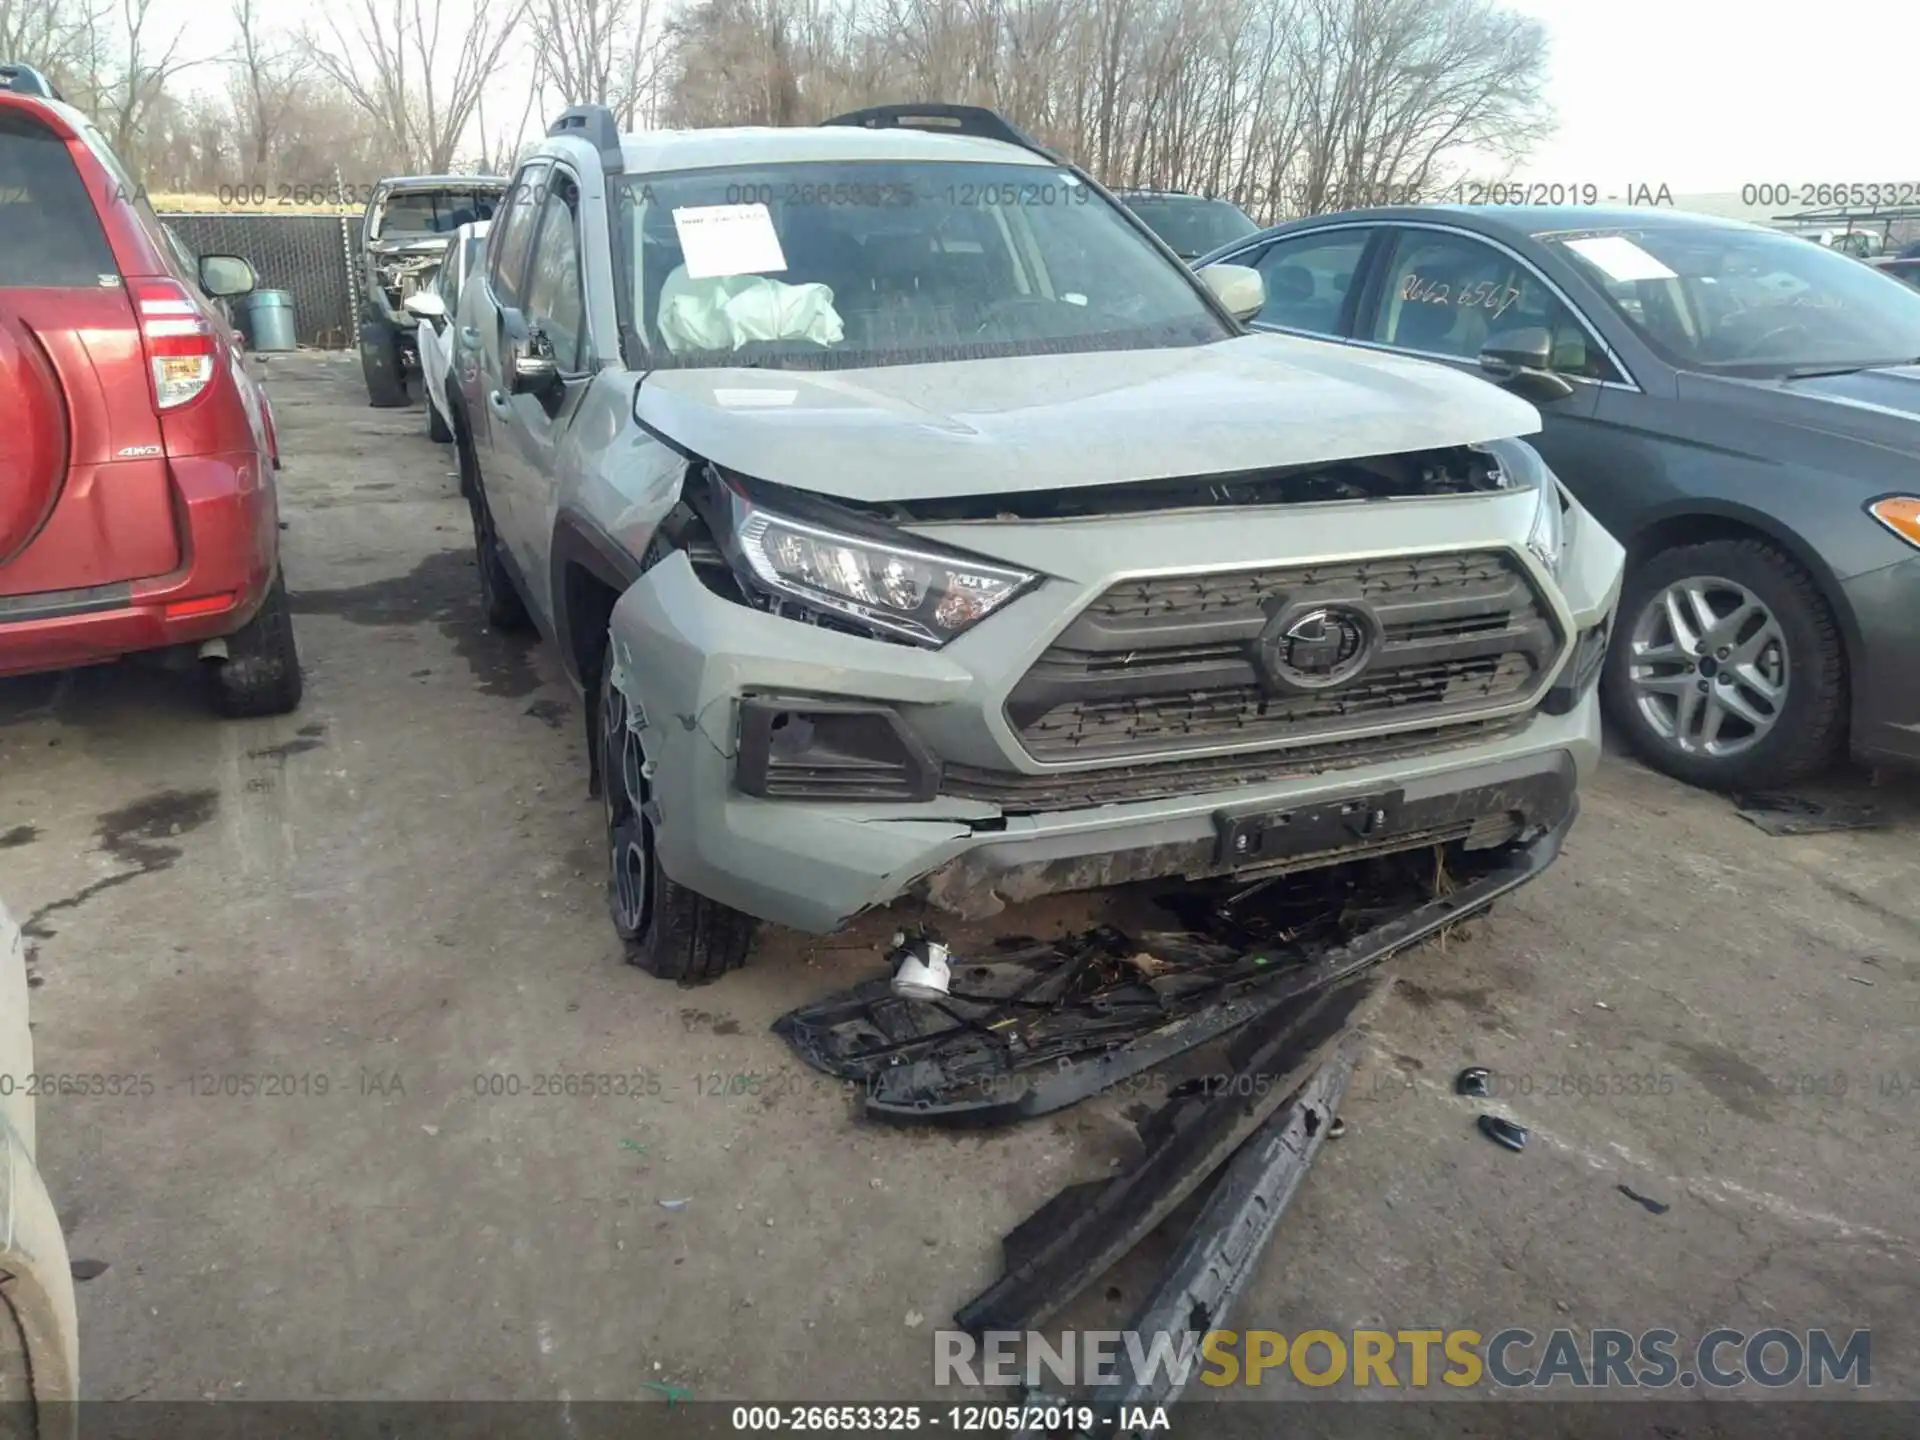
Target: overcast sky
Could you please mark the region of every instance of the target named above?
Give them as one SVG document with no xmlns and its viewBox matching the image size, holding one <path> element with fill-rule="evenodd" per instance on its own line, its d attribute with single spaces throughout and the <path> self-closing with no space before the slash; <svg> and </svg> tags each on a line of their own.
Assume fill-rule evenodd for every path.
<svg viewBox="0 0 1920 1440">
<path fill-rule="evenodd" d="M 1911 0 L 1843 0 L 1807 7 L 1735 5 L 1731 0 L 1506 0 L 1547 27 L 1553 52 L 1550 91 L 1559 121 L 1558 133 L 1521 168 L 1528 180 L 1584 184 L 1667 183 L 1675 193 L 1736 191 L 1748 183 L 1920 183 L 1920 147 L 1916 147 L 1914 57 L 1920 37 L 1920 11 Z"/>
<path fill-rule="evenodd" d="M 1515 174 L 1517 180 L 1598 186 L 1602 195 L 1621 196 L 1629 185 L 1666 186 L 1674 193 L 1736 192 L 1747 183 L 1920 183 L 1920 150 L 1916 150 L 1914 57 L 1920 18 L 1913 0 L 1841 0 L 1801 11 L 1733 5 L 1731 0 L 1504 0 L 1547 26 L 1552 52 L 1550 87 L 1559 129 Z M 218 53 L 232 35 L 225 5 L 204 0 L 162 0 L 169 23 L 190 25 L 189 46 L 203 55 Z M 525 93 L 498 97 L 488 94 L 489 124 L 518 111 Z M 274 10 L 309 12 L 291 0 L 267 0 Z M 512 89 L 524 84 L 525 68 L 515 65 Z M 217 77 L 202 69 L 195 80 L 204 85 Z"/>
</svg>

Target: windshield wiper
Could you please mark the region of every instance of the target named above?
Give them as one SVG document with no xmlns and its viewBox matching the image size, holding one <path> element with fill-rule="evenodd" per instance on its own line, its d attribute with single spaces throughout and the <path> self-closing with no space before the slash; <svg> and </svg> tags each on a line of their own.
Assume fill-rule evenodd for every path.
<svg viewBox="0 0 1920 1440">
<path fill-rule="evenodd" d="M 1871 369 L 1892 368 L 1920 365 L 1920 359 L 1903 359 L 1877 360 L 1845 365 L 1807 367 L 1789 370 L 1782 378 L 1786 380 L 1797 380 L 1857 374 Z"/>
</svg>

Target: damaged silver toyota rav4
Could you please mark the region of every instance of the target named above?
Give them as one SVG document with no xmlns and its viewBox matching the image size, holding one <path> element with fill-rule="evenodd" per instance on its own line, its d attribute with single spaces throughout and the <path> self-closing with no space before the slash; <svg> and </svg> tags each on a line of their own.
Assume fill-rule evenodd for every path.
<svg viewBox="0 0 1920 1440">
<path fill-rule="evenodd" d="M 819 933 L 904 895 L 968 916 L 1038 894 L 1160 877 L 1276 874 L 1414 847 L 1510 848 L 1549 864 L 1600 749 L 1595 691 L 1623 557 L 1518 437 L 1539 428 L 1535 409 L 1499 387 L 1436 365 L 1244 329 L 1263 297 L 1256 272 L 1222 266 L 1196 276 L 1101 187 L 985 110 L 892 105 L 809 127 L 620 135 L 604 109 L 569 110 L 518 172 L 457 318 L 455 430 L 470 492 L 482 596 L 491 624 L 535 620 L 585 694 L 595 793 L 605 798 L 613 918 L 634 962 L 660 976 L 703 981 L 743 961 L 755 918 Z"/>
</svg>

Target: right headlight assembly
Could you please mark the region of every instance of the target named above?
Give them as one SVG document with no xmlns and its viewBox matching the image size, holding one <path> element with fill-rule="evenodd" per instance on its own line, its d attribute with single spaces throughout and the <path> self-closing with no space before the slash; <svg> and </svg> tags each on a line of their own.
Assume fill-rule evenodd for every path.
<svg viewBox="0 0 1920 1440">
<path fill-rule="evenodd" d="M 726 547 L 743 582 L 775 597 L 782 597 L 843 617 L 879 634 L 934 648 L 944 645 L 1040 582 L 1037 574 L 916 543 L 863 534 L 781 514 L 760 505 L 732 490 L 732 545 Z"/>
<path fill-rule="evenodd" d="M 1560 576 L 1562 564 L 1572 537 L 1572 505 L 1569 497 L 1537 451 L 1523 440 L 1511 439 L 1488 443 L 1484 448 L 1496 458 L 1512 489 L 1531 488 L 1536 495 L 1536 507 L 1526 542 L 1528 548 L 1556 580 Z"/>
</svg>

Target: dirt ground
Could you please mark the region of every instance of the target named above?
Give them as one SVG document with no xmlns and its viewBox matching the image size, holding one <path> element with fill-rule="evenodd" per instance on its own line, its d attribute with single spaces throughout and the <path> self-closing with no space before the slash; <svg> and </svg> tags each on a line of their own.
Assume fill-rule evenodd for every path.
<svg viewBox="0 0 1920 1440">
<path fill-rule="evenodd" d="M 712 987 L 682 991 L 622 965 L 603 912 L 599 808 L 586 799 L 579 715 L 549 654 L 479 624 L 465 510 L 419 410 L 369 410 L 350 357 L 301 354 L 270 361 L 283 444 L 287 563 L 310 683 L 305 708 L 285 721 L 216 724 L 181 678 L 122 667 L 0 684 L 0 891 L 34 937 L 39 1069 L 136 1078 L 120 1095 L 44 1099 L 41 1164 L 64 1213 L 72 1254 L 110 1267 L 80 1288 L 84 1389 L 94 1397 L 633 1398 L 653 1379 L 711 1398 L 854 1400 L 932 1395 L 932 1330 L 996 1271 L 999 1235 L 1063 1182 L 1105 1174 L 1134 1144 L 1119 1106 L 1102 1101 L 1009 1131 L 974 1136 L 868 1128 L 766 1028 L 781 1011 L 870 970 L 885 917 L 827 941 L 774 933 L 748 969 Z M 1466 934 L 1407 956 L 1344 1110 L 1350 1131 L 1326 1148 L 1233 1322 L 1241 1328 L 1453 1327 L 1874 1327 L 1875 1392 L 1920 1395 L 1911 1305 L 1919 1290 L 1920 902 L 1913 885 L 1920 802 L 1910 781 L 1884 791 L 1895 828 L 1809 838 L 1770 838 L 1716 799 L 1610 758 L 1561 863 Z M 1482 1139 L 1450 1079 L 1465 1064 L 1494 1066 L 1533 1143 L 1517 1155 Z M 1046 933 L 1083 918 L 1089 902 L 1066 899 L 1002 917 L 999 930 Z M 640 1076 L 627 1097 L 538 1094 L 550 1076 Z M 1104 1313 L 1115 1325 L 1136 1294 L 1125 1276 Z"/>
</svg>

